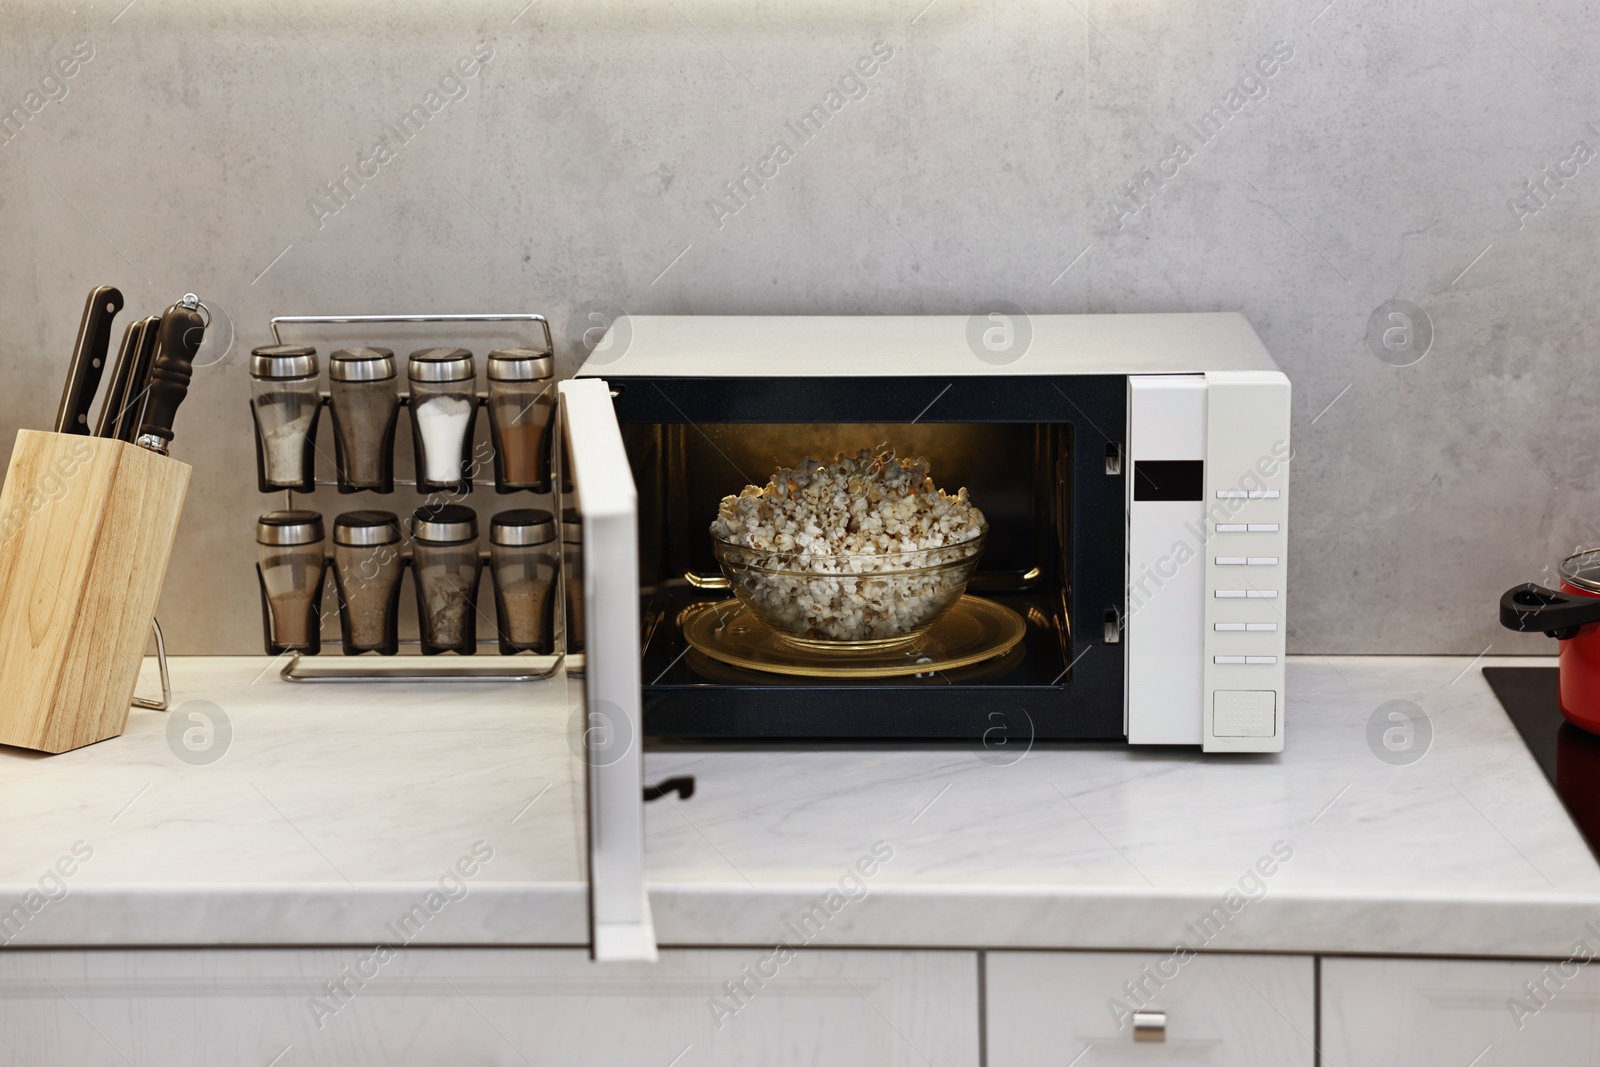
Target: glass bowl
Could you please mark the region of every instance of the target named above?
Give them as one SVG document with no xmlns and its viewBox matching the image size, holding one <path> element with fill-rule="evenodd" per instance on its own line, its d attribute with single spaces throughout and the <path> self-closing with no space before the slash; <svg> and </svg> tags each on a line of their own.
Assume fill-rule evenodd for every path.
<svg viewBox="0 0 1600 1067">
<path fill-rule="evenodd" d="M 751 548 L 712 538 L 716 558 L 736 597 L 782 639 L 801 647 L 818 650 L 880 650 L 913 641 L 960 599 L 984 549 L 985 534 L 961 544 L 917 551 L 861 555 L 829 555 Z"/>
</svg>

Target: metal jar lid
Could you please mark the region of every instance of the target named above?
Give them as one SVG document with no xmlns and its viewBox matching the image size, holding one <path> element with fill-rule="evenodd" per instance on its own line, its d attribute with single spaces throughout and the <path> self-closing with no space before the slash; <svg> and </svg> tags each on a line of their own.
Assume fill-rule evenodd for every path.
<svg viewBox="0 0 1600 1067">
<path fill-rule="evenodd" d="M 412 382 L 452 382 L 473 380 L 476 374 L 474 357 L 467 349 L 455 347 L 432 347 L 411 353 L 407 374 Z"/>
<path fill-rule="evenodd" d="M 290 380 L 316 377 L 319 371 L 316 349 L 310 346 L 298 345 L 272 345 L 259 347 L 252 350 L 251 373 L 254 378 L 264 380 Z"/>
<path fill-rule="evenodd" d="M 554 517 L 549 511 L 535 509 L 514 509 L 497 513 L 492 518 L 490 543 L 505 546 L 527 546 L 543 544 L 553 541 L 556 535 Z"/>
<path fill-rule="evenodd" d="M 331 381 L 358 382 L 385 380 L 396 376 L 392 350 L 378 347 L 359 347 L 335 351 L 330 357 L 329 372 Z"/>
<path fill-rule="evenodd" d="M 401 533 L 398 518 L 394 513 L 380 510 L 359 510 L 339 514 L 333 524 L 333 540 L 336 545 L 363 547 L 392 544 L 400 541 Z"/>
<path fill-rule="evenodd" d="M 1559 568 L 1559 574 L 1563 582 L 1586 591 L 1600 593 L 1600 549 L 1589 549 L 1570 556 L 1563 560 Z"/>
<path fill-rule="evenodd" d="M 533 381 L 549 379 L 554 375 L 553 359 L 548 348 L 505 348 L 491 351 L 488 355 L 487 376 L 490 381 Z"/>
<path fill-rule="evenodd" d="M 324 541 L 324 529 L 322 516 L 315 511 L 303 510 L 282 510 L 265 513 L 259 517 L 255 538 L 260 545 L 291 546 L 316 544 Z"/>
<path fill-rule="evenodd" d="M 567 508 L 562 511 L 562 542 L 572 544 L 580 544 L 582 540 L 582 530 L 581 513 L 576 508 Z"/>
<path fill-rule="evenodd" d="M 426 505 L 417 509 L 413 514 L 414 536 L 417 541 L 441 544 L 454 544 L 478 541 L 478 530 L 476 513 L 470 508 L 460 505 L 447 504 L 443 505 Z"/>
</svg>

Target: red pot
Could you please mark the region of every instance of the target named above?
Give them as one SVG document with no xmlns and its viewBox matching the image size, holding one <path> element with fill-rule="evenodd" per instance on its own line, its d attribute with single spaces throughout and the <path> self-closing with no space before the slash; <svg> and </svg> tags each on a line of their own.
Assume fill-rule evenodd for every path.
<svg viewBox="0 0 1600 1067">
<path fill-rule="evenodd" d="M 1501 623 L 1511 630 L 1543 632 L 1559 641 L 1559 704 L 1564 717 L 1577 728 L 1600 735 L 1600 549 L 1591 549 L 1566 558 L 1559 567 L 1561 582 L 1559 594 L 1532 583 L 1508 590 L 1501 600 Z"/>
<path fill-rule="evenodd" d="M 1577 635 L 1569 639 L 1559 641 L 1560 683 L 1560 704 L 1564 716 L 1575 725 L 1590 732 L 1600 733 L 1600 622 L 1590 622 L 1579 627 Z M 1586 588 L 1567 575 L 1564 562 L 1561 592 L 1596 600 L 1600 604 L 1600 587 Z"/>
</svg>

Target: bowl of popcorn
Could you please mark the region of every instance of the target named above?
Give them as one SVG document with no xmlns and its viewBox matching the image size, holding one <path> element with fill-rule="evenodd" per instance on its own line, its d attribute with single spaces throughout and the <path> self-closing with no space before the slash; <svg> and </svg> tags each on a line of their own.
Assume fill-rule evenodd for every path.
<svg viewBox="0 0 1600 1067">
<path fill-rule="evenodd" d="M 898 458 L 892 450 L 882 447 L 824 461 L 806 457 L 794 468 L 778 469 L 765 486 L 747 485 L 740 494 L 723 498 L 711 530 L 715 555 L 737 599 L 783 640 L 811 649 L 876 650 L 912 642 L 960 599 L 982 553 L 988 524 L 963 487 L 953 496 L 935 486 L 924 458 Z"/>
</svg>

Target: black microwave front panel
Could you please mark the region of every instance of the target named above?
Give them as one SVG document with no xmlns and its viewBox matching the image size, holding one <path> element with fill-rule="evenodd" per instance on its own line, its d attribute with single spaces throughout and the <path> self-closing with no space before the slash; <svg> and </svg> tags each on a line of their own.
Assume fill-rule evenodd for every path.
<svg viewBox="0 0 1600 1067">
<path fill-rule="evenodd" d="M 688 651 L 673 619 L 689 603 L 728 592 L 658 585 L 644 592 L 644 715 L 647 735 L 705 738 L 823 739 L 978 739 L 1002 754 L 1024 738 L 1042 740 L 1121 739 L 1123 735 L 1124 679 L 1122 645 L 1104 641 L 1125 609 L 1126 505 L 1123 453 L 1128 380 L 1120 375 L 1048 377 L 993 376 L 948 380 L 911 378 L 623 378 L 608 380 L 625 437 L 631 427 L 732 424 L 939 424 L 1024 423 L 1048 428 L 1063 443 L 1063 470 L 1047 472 L 1055 486 L 1049 502 L 1064 551 L 1043 585 L 990 592 L 974 582 L 974 591 L 1010 606 L 1027 620 L 1027 637 L 1012 653 L 992 662 L 931 676 L 848 682 L 762 674 L 716 664 Z M 641 537 L 648 537 L 649 503 L 641 500 Z M 636 469 L 643 497 L 652 493 L 651 477 Z M 1035 463 L 1031 454 L 1017 457 L 1019 463 Z"/>
<path fill-rule="evenodd" d="M 620 423 L 736 423 L 797 422 L 842 423 L 945 422 L 1084 423 L 1091 432 L 1103 428 L 1113 442 L 1121 442 L 1125 426 L 1127 377 L 1102 375 L 1045 377 L 993 376 L 952 379 L 892 377 L 812 378 L 608 378 Z"/>
</svg>

